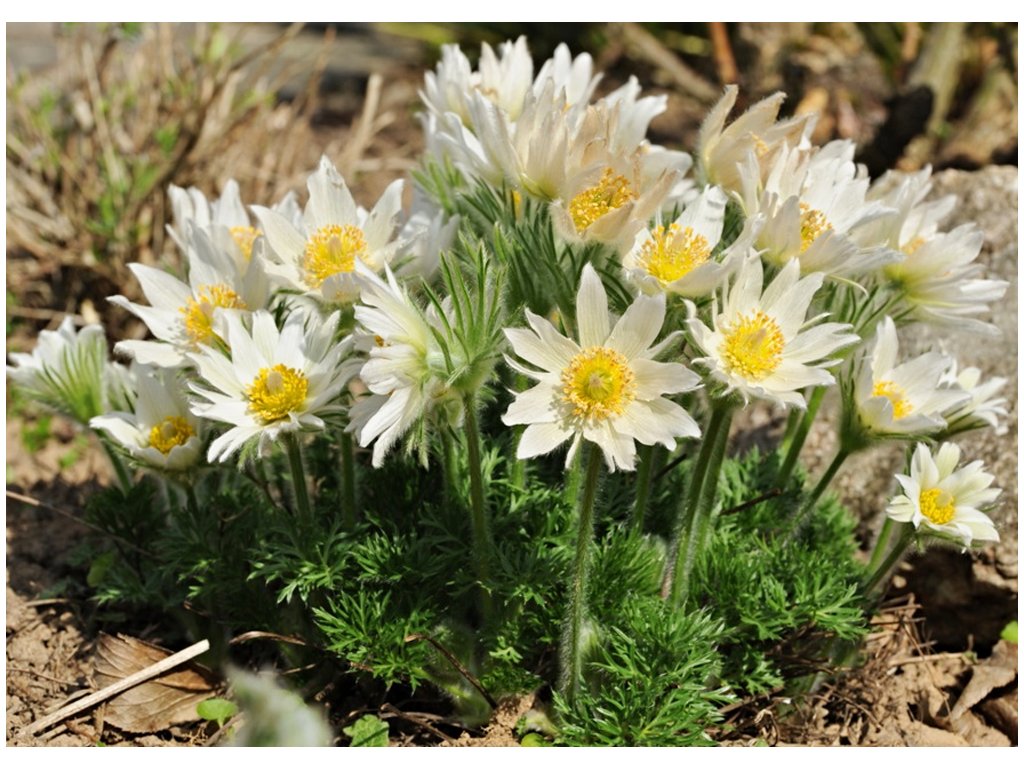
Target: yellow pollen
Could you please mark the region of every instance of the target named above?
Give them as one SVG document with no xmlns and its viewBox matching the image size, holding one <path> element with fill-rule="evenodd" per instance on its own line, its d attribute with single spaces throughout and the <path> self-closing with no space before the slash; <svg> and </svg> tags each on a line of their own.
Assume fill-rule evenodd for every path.
<svg viewBox="0 0 1024 768">
<path fill-rule="evenodd" d="M 213 312 L 216 308 L 239 309 L 249 309 L 237 293 L 224 284 L 202 286 L 198 289 L 194 297 L 189 299 L 186 305 L 178 310 L 183 316 L 184 328 L 193 346 L 210 341 L 214 335 L 212 327 Z"/>
<path fill-rule="evenodd" d="M 620 352 L 604 347 L 590 347 L 576 354 L 561 374 L 563 401 L 573 409 L 573 415 L 582 418 L 606 419 L 614 415 L 621 415 L 626 407 L 635 397 L 636 389 L 635 378 L 626 358 Z"/>
<path fill-rule="evenodd" d="M 151 428 L 149 435 L 149 446 L 155 448 L 166 456 L 176 446 L 184 445 L 190 438 L 196 434 L 194 429 L 184 418 L 177 416 L 168 416 Z"/>
<path fill-rule="evenodd" d="M 624 176 L 614 174 L 612 168 L 607 168 L 597 184 L 582 191 L 570 201 L 569 212 L 578 232 L 582 232 L 606 214 L 623 206 L 637 198 L 637 193 Z"/>
<path fill-rule="evenodd" d="M 708 260 L 711 254 L 711 249 L 706 238 L 689 227 L 682 228 L 677 224 L 671 224 L 667 231 L 661 225 L 651 232 L 651 238 L 643 244 L 639 260 L 644 270 L 659 280 L 662 285 L 667 285 L 683 277 Z"/>
<path fill-rule="evenodd" d="M 369 254 L 364 235 L 360 228 L 350 225 L 328 225 L 320 228 L 308 239 L 301 261 L 305 282 L 312 288 L 319 288 L 327 278 L 340 273 L 348 273 L 354 271 L 356 259 L 365 260 Z"/>
<path fill-rule="evenodd" d="M 931 488 L 921 492 L 919 499 L 921 512 L 932 524 L 943 525 L 948 523 L 955 517 L 955 499 L 949 494 L 937 488 Z"/>
<path fill-rule="evenodd" d="M 923 237 L 916 237 L 905 245 L 902 248 L 903 253 L 909 256 L 914 254 L 920 247 L 924 245 L 926 241 Z"/>
<path fill-rule="evenodd" d="M 249 226 L 238 226 L 230 228 L 229 232 L 234 242 L 238 246 L 246 260 L 251 260 L 254 243 L 263 234 L 259 229 Z"/>
<path fill-rule="evenodd" d="M 308 380 L 302 372 L 278 363 L 271 368 L 262 368 L 246 392 L 250 409 L 256 415 L 266 424 L 281 420 L 293 412 L 302 410 L 305 404 L 308 388 Z"/>
<path fill-rule="evenodd" d="M 765 156 L 770 150 L 768 144 L 755 134 L 751 134 L 755 147 L 755 151 L 756 157 L 761 158 Z"/>
<path fill-rule="evenodd" d="M 719 348 L 719 352 L 728 371 L 753 381 L 760 381 L 776 370 L 781 362 L 785 339 L 776 321 L 762 311 L 758 311 L 752 315 L 743 315 L 735 322 L 724 328 L 724 338 Z"/>
<path fill-rule="evenodd" d="M 887 380 L 875 382 L 872 391 L 872 397 L 885 397 L 889 399 L 892 404 L 894 418 L 898 420 L 904 418 L 912 412 L 913 406 L 906 396 L 905 390 L 900 386 L 894 382 Z"/>
<path fill-rule="evenodd" d="M 800 234 L 801 244 L 800 253 L 806 252 L 818 237 L 827 232 L 832 230 L 832 225 L 820 210 L 810 208 L 806 203 L 800 203 Z"/>
</svg>

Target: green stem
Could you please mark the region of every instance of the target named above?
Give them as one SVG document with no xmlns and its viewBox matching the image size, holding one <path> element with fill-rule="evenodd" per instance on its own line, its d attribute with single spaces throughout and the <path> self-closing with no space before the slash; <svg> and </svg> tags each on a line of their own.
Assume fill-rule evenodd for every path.
<svg viewBox="0 0 1024 768">
<path fill-rule="evenodd" d="M 903 523 L 897 541 L 881 564 L 873 571 L 865 583 L 864 589 L 866 594 L 870 594 L 879 583 L 883 582 L 898 562 L 903 558 L 909 545 L 913 539 L 914 529 L 911 524 Z"/>
<path fill-rule="evenodd" d="M 304 521 L 310 521 L 312 517 L 311 505 L 303 467 L 302 455 L 298 437 L 295 433 L 290 432 L 285 435 L 285 442 L 289 463 L 292 483 L 298 515 Z"/>
<path fill-rule="evenodd" d="M 842 445 L 837 452 L 833 460 L 806 499 L 803 506 L 791 525 L 789 538 L 792 540 L 808 523 L 812 515 L 815 505 L 847 458 L 852 453 L 851 449 Z"/>
<path fill-rule="evenodd" d="M 573 570 L 573 579 L 569 595 L 569 609 L 564 629 L 560 654 L 561 665 L 558 690 L 570 706 L 578 692 L 582 676 L 583 654 L 582 639 L 586 610 L 587 583 L 589 571 L 589 557 L 594 527 L 594 505 L 602 460 L 601 449 L 593 442 L 589 447 L 587 458 L 586 478 L 578 507 L 578 521 L 576 555 Z"/>
<path fill-rule="evenodd" d="M 657 446 L 642 446 L 639 452 L 639 466 L 636 479 L 636 494 L 631 519 L 631 527 L 637 533 L 642 533 L 646 510 L 651 491 L 654 465 Z"/>
<path fill-rule="evenodd" d="M 526 471 L 527 461 L 518 459 L 515 454 L 516 447 L 521 439 L 523 429 L 517 429 L 516 437 L 517 439 L 512 442 L 509 475 L 509 481 L 511 486 L 524 491 L 526 487 Z"/>
<path fill-rule="evenodd" d="M 351 432 L 342 431 L 340 448 L 341 454 L 341 484 L 342 522 L 343 530 L 351 532 L 355 527 L 357 522 L 356 489 L 354 445 Z"/>
<path fill-rule="evenodd" d="M 785 458 L 778 474 L 777 484 L 778 488 L 784 488 L 792 474 L 805 441 L 818 411 L 821 405 L 826 391 L 826 387 L 817 387 L 812 390 L 805 412 L 801 413 L 799 423 L 794 431 L 789 444 L 786 448 Z"/>
<path fill-rule="evenodd" d="M 689 592 L 689 580 L 699 552 L 705 545 L 711 529 L 713 503 L 727 443 L 733 408 L 732 403 L 724 398 L 713 402 L 711 416 L 690 482 L 676 524 L 676 530 L 670 550 L 663 579 L 661 593 L 663 598 L 671 598 L 674 604 L 680 606 L 685 605 Z"/>
<path fill-rule="evenodd" d="M 581 458 L 578 452 L 573 458 L 567 472 L 565 486 L 565 498 L 567 503 L 574 508 L 578 505 L 580 488 L 582 481 Z"/>
<path fill-rule="evenodd" d="M 474 565 L 481 592 L 481 612 L 486 624 L 493 614 L 493 602 L 490 594 L 491 568 L 494 550 L 484 496 L 479 430 L 473 396 L 467 395 L 464 401 L 466 435 L 470 476 L 471 514 Z"/>
<path fill-rule="evenodd" d="M 883 526 L 876 540 L 873 552 L 869 563 L 866 570 L 870 573 L 874 573 L 888 546 L 894 527 L 894 523 L 892 518 L 886 516 Z"/>
<path fill-rule="evenodd" d="M 112 465 L 120 487 L 123 493 L 127 494 L 132 486 L 131 476 L 120 455 L 106 437 L 98 435 L 100 442 Z"/>
<path fill-rule="evenodd" d="M 795 434 L 798 427 L 801 422 L 803 414 L 798 409 L 792 408 L 788 411 L 786 427 L 778 449 L 780 453 L 786 453 L 792 443 Z"/>
</svg>

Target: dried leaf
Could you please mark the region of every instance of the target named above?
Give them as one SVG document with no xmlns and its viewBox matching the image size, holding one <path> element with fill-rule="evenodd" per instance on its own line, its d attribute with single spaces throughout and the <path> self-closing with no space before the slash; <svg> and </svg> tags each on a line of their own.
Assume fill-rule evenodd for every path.
<svg viewBox="0 0 1024 768">
<path fill-rule="evenodd" d="M 1017 646 L 1002 640 L 994 647 L 992 656 L 972 668 L 971 678 L 951 712 L 950 719 L 955 721 L 984 699 L 994 690 L 1010 684 L 1017 676 Z"/>
<path fill-rule="evenodd" d="M 154 733 L 175 725 L 198 720 L 197 705 L 211 696 L 218 686 L 217 679 L 211 671 L 195 663 L 189 663 L 151 680 L 137 685 L 106 702 L 105 721 L 122 730 L 133 733 Z M 95 667 L 96 684 L 102 687 L 113 683 L 150 666 L 170 656 L 171 652 L 138 639 L 123 635 L 113 636 L 100 634 Z"/>
</svg>

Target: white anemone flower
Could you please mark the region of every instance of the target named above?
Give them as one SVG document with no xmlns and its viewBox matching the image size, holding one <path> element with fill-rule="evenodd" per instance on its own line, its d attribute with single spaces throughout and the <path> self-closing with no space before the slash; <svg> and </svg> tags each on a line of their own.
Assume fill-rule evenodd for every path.
<svg viewBox="0 0 1024 768">
<path fill-rule="evenodd" d="M 895 521 L 913 524 L 919 535 L 926 535 L 954 542 L 966 548 L 977 542 L 999 541 L 999 535 L 989 517 L 983 510 L 990 508 L 1001 493 L 1000 489 L 991 487 L 995 477 L 983 470 L 983 462 L 976 461 L 958 469 L 961 455 L 960 447 L 952 443 L 941 444 L 934 458 L 926 445 L 918 444 L 912 457 L 910 475 L 895 475 L 904 492 L 894 498 L 887 508 L 887 515 Z"/>
<path fill-rule="evenodd" d="M 934 200 L 926 200 L 932 189 L 931 176 L 931 167 L 927 166 L 918 172 L 909 174 L 889 171 L 872 184 L 867 196 L 868 200 L 877 201 L 894 210 L 895 214 L 874 221 L 860 228 L 854 236 L 864 247 L 883 246 L 910 255 L 924 243 L 938 234 L 940 222 L 956 207 L 956 195 L 950 195 Z"/>
<path fill-rule="evenodd" d="M 868 273 L 901 258 L 899 253 L 885 247 L 863 248 L 854 238 L 859 229 L 882 217 L 895 215 L 895 211 L 879 202 L 866 199 L 869 183 L 866 171 L 853 163 L 854 143 L 846 141 L 834 141 L 810 155 L 795 149 L 781 148 L 763 185 L 758 178 L 754 153 L 749 153 L 744 177 L 743 205 L 748 216 L 760 214 L 766 218 L 756 243 L 767 262 L 778 266 L 797 259 L 803 273 L 821 272 L 831 276 L 848 278 Z"/>
<path fill-rule="evenodd" d="M 117 379 L 111 381 L 106 338 L 103 328 L 96 324 L 89 324 L 76 333 L 72 317 L 66 316 L 56 331 L 42 331 L 31 354 L 12 352 L 8 354 L 11 364 L 6 367 L 7 376 L 33 399 L 86 425 L 91 418 L 104 412 L 117 388 Z"/>
<path fill-rule="evenodd" d="M 349 430 L 357 433 L 362 448 L 374 443 L 372 465 L 379 468 L 394 444 L 420 420 L 439 408 L 455 401 L 443 375 L 442 353 L 432 329 L 432 318 L 416 306 L 390 270 L 386 268 L 386 282 L 371 271 L 360 267 L 356 275 L 362 289 L 360 302 L 355 307 L 355 317 L 361 328 L 372 341 L 369 347 L 368 359 L 358 374 L 371 394 L 352 406 Z"/>
<path fill-rule="evenodd" d="M 194 466 L 200 459 L 202 444 L 200 421 L 190 412 L 184 394 L 185 386 L 173 370 L 153 369 L 135 364 L 132 369 L 136 395 L 133 412 L 115 412 L 94 418 L 89 422 L 92 428 L 106 432 L 137 461 L 159 470 L 179 472 Z"/>
<path fill-rule="evenodd" d="M 509 360 L 511 367 L 539 382 L 534 387 L 518 394 L 501 419 L 507 425 L 527 425 L 517 449 L 517 458 L 524 459 L 547 453 L 571 439 L 566 463 L 568 467 L 583 439 L 594 443 L 601 449 L 609 469 L 634 469 L 637 440 L 644 445 L 661 444 L 672 451 L 678 438 L 699 437 L 699 427 L 682 407 L 663 396 L 697 389 L 700 378 L 680 363 L 664 363 L 653 360 L 667 343 L 654 344 L 665 318 L 665 296 L 640 296 L 612 326 L 605 290 L 595 270 L 588 263 L 584 268 L 577 298 L 578 342 L 561 335 L 548 320 L 526 311 L 530 329 L 505 329 L 516 355 L 528 365 Z"/>
<path fill-rule="evenodd" d="M 127 340 L 117 343 L 115 350 L 129 356 L 139 363 L 161 367 L 181 367 L 188 364 L 186 355 L 204 345 L 214 345 L 221 339 L 220 316 L 222 310 L 234 310 L 246 313 L 266 307 L 270 296 L 270 287 L 260 261 L 254 258 L 241 271 L 232 256 L 216 246 L 203 230 L 192 228 L 187 242 L 188 284 L 162 270 L 138 263 L 128 265 L 140 284 L 148 306 L 132 302 L 123 296 L 112 296 L 108 300 L 134 314 L 142 320 L 157 340 Z"/>
<path fill-rule="evenodd" d="M 220 198 L 211 202 L 199 189 L 192 187 L 185 189 L 171 185 L 168 192 L 171 202 L 174 220 L 173 225 L 167 225 L 167 232 L 182 251 L 186 253 L 192 228 L 202 229 L 218 248 L 232 255 L 241 271 L 245 271 L 245 266 L 253 257 L 264 240 L 262 231 L 252 225 L 250 216 L 242 202 L 237 182 L 231 179 L 224 186 Z M 290 192 L 272 209 L 294 222 L 300 220 L 301 214 L 294 193 Z"/>
<path fill-rule="evenodd" d="M 695 316 L 686 321 L 693 340 L 704 355 L 693 360 L 708 369 L 713 379 L 725 385 L 724 395 L 736 391 L 748 402 L 750 398 L 770 400 L 784 407 L 807 407 L 801 390 L 807 387 L 832 385 L 835 380 L 827 368 L 839 362 L 829 357 L 838 350 L 859 340 L 846 323 L 817 323 L 823 316 L 807 319 L 808 308 L 824 277 L 819 273 L 800 278 L 798 263 L 791 262 L 782 268 L 770 285 L 763 287 L 763 267 L 756 256 L 743 264 L 729 288 L 725 290 L 720 312 L 715 301 L 713 309 L 713 327 L 709 327 Z"/>
<path fill-rule="evenodd" d="M 638 233 L 631 247 L 621 261 L 627 277 L 646 294 L 665 292 L 693 298 L 711 295 L 747 259 L 754 255 L 751 247 L 761 221 L 747 219 L 743 230 L 734 242 L 716 258 L 713 254 L 722 237 L 725 210 L 727 199 L 720 187 L 708 187 L 683 212 L 676 220 L 667 226 L 659 224 L 652 229 L 645 229 Z"/>
<path fill-rule="evenodd" d="M 888 316 L 879 323 L 874 340 L 861 359 L 854 384 L 853 396 L 860 424 L 873 435 L 905 437 L 937 432 L 947 426 L 942 414 L 963 405 L 971 396 L 960 389 L 943 384 L 952 360 L 939 352 L 929 352 L 898 364 L 898 341 L 895 324 Z"/>
<path fill-rule="evenodd" d="M 959 370 L 955 359 L 940 382 L 954 389 L 958 389 L 968 394 L 969 398 L 966 402 L 942 414 L 949 426 L 949 432 L 959 432 L 989 426 L 995 429 L 997 436 L 1007 433 L 1007 426 L 1000 422 L 1000 417 L 1005 418 L 1008 414 L 1006 408 L 1007 398 L 995 396 L 1006 385 L 1006 378 L 995 377 L 982 381 L 982 371 L 975 367 L 969 367 Z"/>
<path fill-rule="evenodd" d="M 700 129 L 697 155 L 698 171 L 702 179 L 709 184 L 716 184 L 733 193 L 740 193 L 744 186 L 743 175 L 749 171 L 744 166 L 749 155 L 754 155 L 758 181 L 762 181 L 763 172 L 761 168 L 771 161 L 780 147 L 809 148 L 808 134 L 813 127 L 814 118 L 810 116 L 799 116 L 777 123 L 778 112 L 786 96 L 780 92 L 763 99 L 726 127 L 725 122 L 736 101 L 739 89 L 734 85 L 728 85 L 723 96 L 707 115 Z"/>
<path fill-rule="evenodd" d="M 286 433 L 304 431 L 322 431 L 325 427 L 324 417 L 343 410 L 338 400 L 344 386 L 358 368 L 358 364 L 345 359 L 351 347 L 351 340 L 335 341 L 338 313 L 322 320 L 318 314 L 292 310 L 279 331 L 269 311 L 253 312 L 251 333 L 237 314 L 225 315 L 226 335 L 230 358 L 209 346 L 189 355 L 204 382 L 190 385 L 197 398 L 191 402 L 191 411 L 202 418 L 231 424 L 231 428 L 211 443 L 208 454 L 209 462 L 226 460 L 250 441 L 257 441 L 259 453 L 263 456 Z"/>
<path fill-rule="evenodd" d="M 996 326 L 973 317 L 988 311 L 991 303 L 1001 298 L 1009 287 L 1007 281 L 981 278 L 984 267 L 976 261 L 985 238 L 975 224 L 965 224 L 947 233 L 939 233 L 927 239 L 915 240 L 905 248 L 905 256 L 901 261 L 885 266 L 884 274 L 902 292 L 905 303 L 910 307 L 910 318 L 943 327 L 994 336 L 1000 335 Z"/>
<path fill-rule="evenodd" d="M 308 178 L 309 199 L 303 214 L 302 224 L 298 227 L 281 214 L 260 206 L 253 207 L 269 245 L 267 272 L 284 287 L 328 304 L 349 303 L 359 295 L 355 279 L 355 266 L 358 261 L 378 273 L 393 259 L 401 244 L 394 236 L 401 210 L 402 180 L 392 181 L 370 213 L 357 206 L 344 180 L 327 157 L 322 157 L 318 170 Z"/>
</svg>

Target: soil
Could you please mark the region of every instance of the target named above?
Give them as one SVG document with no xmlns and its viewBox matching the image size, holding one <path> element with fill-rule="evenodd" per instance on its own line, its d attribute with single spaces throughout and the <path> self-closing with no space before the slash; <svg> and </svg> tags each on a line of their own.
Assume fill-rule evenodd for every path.
<svg viewBox="0 0 1024 768">
<path fill-rule="evenodd" d="M 1017 745 L 1017 648 L 999 640 L 1000 630 L 1017 615 L 1017 536 L 1013 532 L 1002 546 L 985 549 L 973 559 L 950 550 L 934 551 L 904 564 L 873 627 L 859 667 L 795 702 L 779 694 L 756 698 L 729 707 L 714 737 L 728 745 Z M 31 411 L 12 413 L 9 394 L 6 428 L 7 490 L 42 502 L 41 507 L 8 498 L 6 504 L 6 742 L 17 746 L 182 745 L 214 743 L 222 736 L 212 725 L 179 726 L 150 734 L 124 734 L 103 721 L 102 707 L 68 719 L 43 735 L 26 736 L 25 726 L 96 688 L 93 658 L 99 632 L 124 618 L 104 614 L 89 597 L 86 566 L 75 553 L 88 531 L 79 514 L 88 495 L 111 481 L 102 451 L 65 421 L 53 416 L 47 441 L 28 449 L 24 435 L 38 419 Z M 403 728 L 392 744 L 432 744 L 456 746 L 516 746 L 515 724 L 533 704 L 532 696 L 502 702 L 488 727 L 475 731 L 438 730 L 427 721 L 403 716 Z M 414 122 L 395 108 L 401 117 L 373 150 L 377 157 L 412 156 L 421 142 Z M 37 331 L 56 326 L 63 308 L 54 307 L 16 328 L 7 348 L 30 348 Z M 765 419 L 734 438 L 734 446 L 767 440 L 779 425 Z M 371 199 L 395 173 L 382 166 L 365 174 L 360 189 Z M 419 76 L 407 72 L 388 76 L 411 105 Z M 19 296 L 32 292 L 33 285 L 22 283 L 8 261 L 8 290 Z M 159 642 L 163 627 L 135 620 L 139 638 Z M 341 112 L 321 127 L 325 147 L 340 123 L 351 119 L 351 112 Z M 692 103 L 671 113 L 673 123 L 695 125 Z M 868 541 L 878 507 L 863 510 L 862 532 Z M 1016 235 L 1013 231 L 1012 269 L 1016 273 Z M 125 337 L 138 331 L 128 325 L 118 330 Z M 1016 387 L 1007 393 L 1016 414 Z M 809 440 L 809 448 L 824 456 L 823 448 Z M 1016 527 L 1015 513 L 1005 523 Z"/>
</svg>

